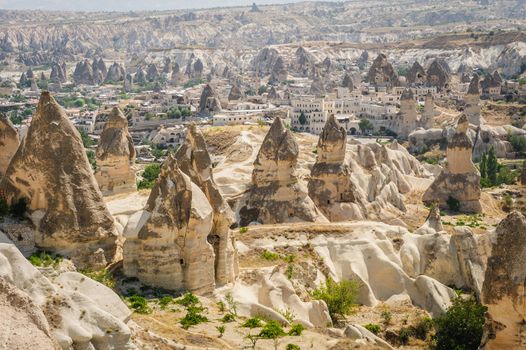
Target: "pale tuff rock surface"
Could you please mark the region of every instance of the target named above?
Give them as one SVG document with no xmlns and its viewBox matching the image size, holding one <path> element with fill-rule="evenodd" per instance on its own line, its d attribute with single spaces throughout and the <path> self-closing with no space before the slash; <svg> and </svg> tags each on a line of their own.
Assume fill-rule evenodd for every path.
<svg viewBox="0 0 526 350">
<path fill-rule="evenodd" d="M 481 124 L 481 115 L 480 101 L 479 82 L 479 78 L 477 74 L 475 74 L 472 79 L 468 88 L 467 94 L 464 98 L 466 104 L 465 111 L 469 123 L 478 126 Z"/>
<path fill-rule="evenodd" d="M 252 175 L 252 186 L 245 200 L 244 206 L 240 211 L 240 220 L 242 227 L 254 221 L 268 224 L 298 221 L 322 222 L 326 220 L 316 207 L 312 200 L 308 196 L 307 191 L 303 184 L 298 181 L 296 170 L 299 148 L 291 132 L 285 128 L 281 119 L 276 117 L 262 144 L 254 164 L 254 169 Z"/>
<path fill-rule="evenodd" d="M 20 143 L 19 137 L 17 131 L 7 116 L 0 114 L 0 180 L 5 173 L 13 156 L 16 152 Z"/>
<path fill-rule="evenodd" d="M 513 212 L 499 224 L 496 230 L 496 237 L 493 243 L 491 255 L 488 261 L 482 291 L 482 303 L 488 307 L 485 336 L 483 340 L 484 350 L 503 349 L 517 350 L 526 348 L 526 330 L 523 326 L 526 322 L 526 307 L 524 301 L 526 297 L 525 287 L 526 281 L 526 271 L 525 267 L 526 255 L 526 218 L 518 212 Z"/>
<path fill-rule="evenodd" d="M 23 349 L 64 349 L 127 350 L 133 348 L 130 342 L 130 331 L 127 325 L 131 313 L 117 295 L 108 288 L 80 274 L 72 272 L 60 275 L 55 282 L 47 278 L 25 259 L 15 246 L 11 244 L 0 243 L 0 285 L 7 286 L 1 289 L 0 295 L 12 293 L 13 297 L 6 311 L 8 315 L 13 315 L 13 322 L 20 322 L 20 317 L 31 317 L 31 321 L 16 330 L 16 323 L 10 323 L 7 329 L 23 333 L 22 339 L 13 339 L 13 341 L 38 341 Z M 53 346 L 53 342 L 58 343 L 59 347 Z M 0 323 L 5 320 L 2 316 Z"/>
<path fill-rule="evenodd" d="M 216 284 L 221 285 L 234 281 L 238 271 L 237 253 L 235 249 L 235 237 L 234 232 L 229 229 L 235 222 L 235 218 L 234 214 L 215 184 L 212 171 L 212 161 L 206 147 L 206 143 L 201 133 L 193 123 L 188 128 L 185 142 L 178 150 L 175 157 L 182 172 L 189 176 L 192 182 L 196 184 L 203 192 L 211 206 L 213 211 L 213 226 L 207 238 L 208 243 L 212 245 L 214 249 L 215 260 L 214 267 Z"/>
<path fill-rule="evenodd" d="M 431 64 L 428 69 L 426 73 L 427 83 L 433 86 L 436 86 L 439 91 L 444 90 L 448 88 L 451 77 L 451 71 L 447 63 L 443 60 L 439 59 L 435 59 Z"/>
<path fill-rule="evenodd" d="M 367 82 L 373 84 L 388 85 L 392 86 L 398 84 L 398 78 L 397 74 L 391 64 L 388 60 L 386 54 L 379 54 L 371 66 L 368 72 L 367 77 Z"/>
<path fill-rule="evenodd" d="M 105 78 L 106 83 L 107 82 L 116 82 L 124 80 L 126 74 L 125 71 L 124 67 L 120 64 L 116 62 L 114 62 L 110 67 Z"/>
<path fill-rule="evenodd" d="M 116 237 L 113 220 L 104 203 L 91 169 L 79 133 L 67 117 L 64 111 L 49 93 L 44 92 L 41 96 L 36 113 L 27 134 L 11 162 L 1 183 L 0 187 L 8 202 L 23 199 L 27 200 L 31 219 L 36 228 L 35 242 L 38 247 L 71 257 L 78 266 L 100 267 L 113 259 L 116 247 L 115 243 Z M 103 249 L 105 258 L 98 262 L 89 261 L 97 249 Z"/>
<path fill-rule="evenodd" d="M 431 93 L 428 93 L 425 98 L 424 107 L 424 108 L 420 121 L 420 126 L 425 129 L 429 129 L 433 128 L 434 124 L 435 111 L 434 104 L 434 99 Z"/>
<path fill-rule="evenodd" d="M 97 165 L 97 169 L 95 176 L 101 191 L 104 195 L 108 195 L 132 191 L 136 190 L 136 180 L 135 173 L 131 167 L 135 159 L 135 151 L 132 138 L 128 131 L 128 121 L 119 108 L 114 107 L 110 114 L 109 118 L 105 125 L 99 141 L 96 153 Z"/>
<path fill-rule="evenodd" d="M 78 62 L 75 68 L 73 75 L 73 79 L 76 84 L 81 84 L 92 85 L 95 83 L 94 78 L 92 66 L 87 60 L 83 60 L 85 61 Z M 60 79 L 61 77 L 61 72 L 57 72 L 57 77 Z M 62 80 L 58 81 L 62 82 Z"/>
<path fill-rule="evenodd" d="M 170 156 L 163 165 L 157 182 L 152 190 L 144 211 L 136 213 L 131 217 L 125 230 L 124 257 L 124 271 L 126 275 L 136 277 L 147 285 L 174 290 L 188 290 L 200 293 L 207 293 L 212 291 L 215 285 L 214 266 L 214 249 L 207 239 L 213 227 L 214 212 L 207 198 L 198 186 L 191 181 L 189 177 L 180 170 L 176 159 Z"/>
<path fill-rule="evenodd" d="M 330 221 L 342 221 L 362 218 L 361 210 L 364 210 L 360 206 L 362 200 L 358 200 L 355 196 L 356 191 L 351 180 L 351 170 L 349 165 L 345 161 L 347 140 L 345 128 L 340 127 L 333 114 L 328 120 L 319 138 L 317 149 L 317 160 L 312 169 L 308 185 L 309 195 L 317 206 Z"/>
<path fill-rule="evenodd" d="M 438 205 L 432 205 L 427 218 L 423 226 L 416 230 L 415 233 L 422 234 L 426 234 L 444 231 L 444 227 L 443 227 L 441 219 L 440 212 Z"/>
<path fill-rule="evenodd" d="M 447 202 L 450 197 L 459 201 L 460 205 L 460 210 L 464 212 L 481 212 L 480 197 L 480 175 L 472 161 L 472 142 L 466 134 L 468 127 L 468 120 L 464 113 L 458 120 L 456 132 L 448 143 L 447 154 L 447 168 L 443 170 L 424 194 L 423 201 L 429 203 L 437 201 L 441 207 L 447 207 Z"/>
<path fill-rule="evenodd" d="M 243 93 L 238 85 L 233 85 L 230 91 L 228 98 L 229 101 L 238 100 L 240 100 L 244 98 L 244 93 Z"/>
<path fill-rule="evenodd" d="M 407 74 L 407 83 L 420 85 L 425 83 L 426 81 L 426 73 L 424 69 L 420 64 L 419 62 L 415 61 Z"/>
<path fill-rule="evenodd" d="M 5 349 L 16 350 L 24 350 L 37 348 L 43 350 L 60 349 L 57 343 L 53 340 L 48 322 L 42 311 L 31 299 L 28 295 L 8 282 L 3 278 L 0 277 L 0 312 L 2 316 L 0 319 L 0 326 L 2 330 L 2 340 L 0 346 Z"/>
<path fill-rule="evenodd" d="M 201 95 L 200 100 L 199 109 L 199 113 L 206 114 L 210 114 L 221 111 L 221 104 L 218 96 L 214 88 L 208 83 L 204 88 Z"/>
<path fill-rule="evenodd" d="M 318 300 L 306 301 L 302 301 L 296 292 L 291 282 L 284 274 L 273 268 L 261 268 L 256 270 L 244 273 L 244 279 L 237 281 L 232 290 L 232 295 L 239 305 L 238 310 L 239 314 L 246 317 L 252 317 L 258 315 L 263 315 L 286 324 L 290 323 L 277 310 L 290 310 L 294 315 L 294 322 L 299 322 L 308 327 L 325 327 L 332 322 L 326 305 Z"/>
</svg>

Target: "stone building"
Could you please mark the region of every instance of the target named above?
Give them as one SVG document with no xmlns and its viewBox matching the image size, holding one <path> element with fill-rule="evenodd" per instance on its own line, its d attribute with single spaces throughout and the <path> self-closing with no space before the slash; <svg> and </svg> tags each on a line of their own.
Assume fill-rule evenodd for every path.
<svg viewBox="0 0 526 350">
<path fill-rule="evenodd" d="M 104 195 L 111 195 L 121 193 L 136 191 L 136 178 L 134 170 L 132 168 L 135 158 L 135 151 L 132 138 L 128 130 L 128 121 L 119 108 L 115 107 L 111 112 L 108 120 L 100 137 L 100 140 L 96 152 L 97 168 L 95 175 L 101 191 Z"/>
</svg>

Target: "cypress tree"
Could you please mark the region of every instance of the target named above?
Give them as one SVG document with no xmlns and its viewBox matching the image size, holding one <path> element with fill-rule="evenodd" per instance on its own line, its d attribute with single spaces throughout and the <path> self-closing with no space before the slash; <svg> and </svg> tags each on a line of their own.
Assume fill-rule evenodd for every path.
<svg viewBox="0 0 526 350">
<path fill-rule="evenodd" d="M 487 178 L 487 155 L 485 152 L 482 156 L 482 158 L 480 164 L 480 169 L 481 179 L 483 179 Z"/>
<path fill-rule="evenodd" d="M 497 184 L 498 162 L 497 160 L 496 153 L 493 147 L 493 145 L 489 150 L 488 154 L 487 163 L 487 175 L 488 179 L 492 186 L 498 185 Z"/>
</svg>

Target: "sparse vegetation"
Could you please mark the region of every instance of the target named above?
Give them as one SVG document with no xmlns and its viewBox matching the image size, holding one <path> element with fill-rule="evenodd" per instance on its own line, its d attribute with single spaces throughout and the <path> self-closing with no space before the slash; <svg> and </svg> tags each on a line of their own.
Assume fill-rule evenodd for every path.
<svg viewBox="0 0 526 350">
<path fill-rule="evenodd" d="M 298 345 L 290 343 L 288 345 L 287 343 L 286 350 L 301 350 L 301 349 Z"/>
<path fill-rule="evenodd" d="M 218 329 L 219 334 L 219 338 L 221 338 L 225 332 L 225 326 L 223 325 L 219 325 L 221 326 L 216 326 L 217 331 Z"/>
<path fill-rule="evenodd" d="M 205 316 L 201 314 L 205 309 L 203 307 L 199 306 L 191 306 L 187 307 L 187 313 L 180 321 L 180 323 L 184 329 L 188 329 L 192 326 L 205 322 L 208 322 L 208 318 Z"/>
<path fill-rule="evenodd" d="M 151 310 L 146 300 L 143 296 L 137 295 L 133 295 L 129 297 L 128 296 L 127 300 L 129 307 L 134 310 L 134 312 L 141 314 L 147 314 L 151 313 Z"/>
<path fill-rule="evenodd" d="M 376 335 L 380 333 L 381 329 L 380 325 L 376 324 L 374 324 L 368 323 L 370 324 L 366 324 L 364 327 L 372 333 Z"/>
<path fill-rule="evenodd" d="M 39 267 L 50 267 L 57 268 L 60 263 L 63 260 L 61 256 L 57 255 L 53 256 L 53 255 L 47 252 L 41 251 L 42 252 L 37 252 L 30 255 L 31 256 L 27 259 L 31 262 L 32 265 Z"/>
<path fill-rule="evenodd" d="M 240 234 L 244 234 L 244 233 L 248 232 L 249 228 L 245 226 L 242 227 L 241 226 L 239 230 Z"/>
<path fill-rule="evenodd" d="M 360 286 L 359 282 L 352 280 L 343 280 L 340 282 L 336 282 L 330 278 L 328 278 L 325 283 L 317 289 L 313 291 L 312 296 L 316 299 L 325 301 L 328 307 L 329 313 L 333 321 L 336 321 L 340 318 L 351 313 L 355 305 Z"/>
<path fill-rule="evenodd" d="M 279 255 L 277 253 L 271 252 L 267 250 L 266 250 L 262 253 L 261 254 L 261 258 L 262 258 L 268 261 L 273 261 L 278 259 L 279 257 Z"/>
<path fill-rule="evenodd" d="M 291 336 L 301 336 L 302 332 L 306 329 L 305 328 L 302 324 L 296 323 L 297 324 L 293 324 L 288 332 L 288 335 Z"/>
<path fill-rule="evenodd" d="M 392 314 L 390 311 L 386 310 L 385 310 L 381 312 L 382 322 L 384 325 L 384 327 L 386 327 L 390 325 L 392 320 Z"/>
<path fill-rule="evenodd" d="M 278 341 L 280 337 L 282 337 L 286 335 L 282 327 L 278 322 L 273 320 L 269 320 L 264 326 L 258 335 L 260 338 L 265 339 L 269 339 L 273 340 L 274 344 L 274 349 L 277 350 Z"/>
<path fill-rule="evenodd" d="M 260 318 L 256 317 L 253 317 L 249 319 L 244 322 L 243 327 L 248 328 L 258 328 L 262 326 L 262 323 Z"/>
<path fill-rule="evenodd" d="M 227 323 L 234 322 L 236 318 L 236 316 L 235 315 L 231 313 L 226 313 L 221 320 L 222 322 Z"/>
<path fill-rule="evenodd" d="M 114 277 L 110 271 L 106 269 L 95 271 L 87 269 L 86 269 L 78 271 L 80 272 L 86 276 L 106 286 L 111 289 L 115 289 L 116 287 L 116 281 Z"/>
</svg>

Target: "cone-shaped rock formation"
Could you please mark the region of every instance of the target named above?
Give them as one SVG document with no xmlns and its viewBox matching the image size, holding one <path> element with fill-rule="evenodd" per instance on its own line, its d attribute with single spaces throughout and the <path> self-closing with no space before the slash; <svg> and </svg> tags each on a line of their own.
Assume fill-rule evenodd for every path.
<svg viewBox="0 0 526 350">
<path fill-rule="evenodd" d="M 114 221 L 105 205 L 93 174 L 79 133 L 67 117 L 64 111 L 48 92 L 43 92 L 30 127 L 17 152 L 13 157 L 0 186 L 1 193 L 10 202 L 25 200 L 36 231 L 35 241 L 38 247 L 71 257 L 78 267 L 87 266 L 100 266 L 113 259 L 115 251 L 115 234 Z M 98 261 L 92 261 L 98 257 Z"/>
<path fill-rule="evenodd" d="M 110 114 L 109 118 L 105 125 L 96 151 L 97 169 L 95 176 L 99 185 L 100 189 L 104 195 L 122 193 L 136 190 L 136 180 L 135 173 L 131 167 L 135 158 L 135 151 L 131 136 L 128 131 L 128 121 L 121 111 L 116 106 Z"/>
<path fill-rule="evenodd" d="M 18 133 L 17 131 L 7 116 L 3 115 L 0 115 L 0 180 L 5 173 L 13 156 L 16 152 L 20 143 Z"/>
</svg>

